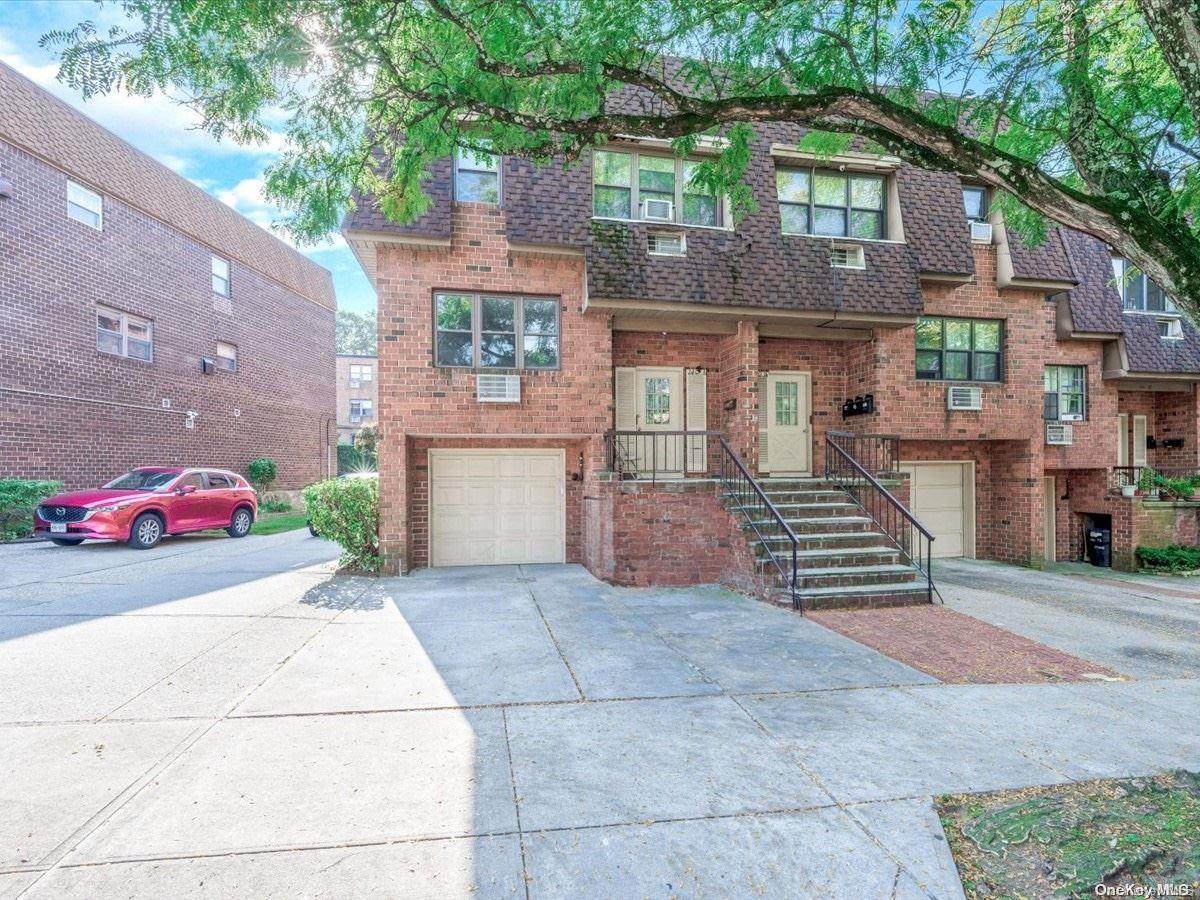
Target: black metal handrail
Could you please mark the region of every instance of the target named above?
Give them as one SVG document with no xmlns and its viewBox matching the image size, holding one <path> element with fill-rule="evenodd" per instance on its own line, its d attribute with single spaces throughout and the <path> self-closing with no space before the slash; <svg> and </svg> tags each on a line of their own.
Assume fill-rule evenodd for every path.
<svg viewBox="0 0 1200 900">
<path fill-rule="evenodd" d="M 1200 475 L 1200 470 L 1195 467 L 1161 467 L 1145 465 L 1141 466 L 1119 466 L 1111 468 L 1109 487 L 1117 490 L 1126 487 L 1142 488 L 1143 473 L 1148 470 L 1154 475 L 1170 479 L 1179 479 L 1190 478 Z M 1150 491 L 1157 492 L 1162 488 L 1152 476 L 1148 487 Z"/>
<path fill-rule="evenodd" d="M 798 545 L 797 536 L 727 441 L 721 436 L 720 443 L 722 450 L 720 470 L 720 479 L 727 494 L 738 506 L 749 522 L 757 538 L 788 589 L 793 609 L 804 611 L 797 591 Z M 774 525 L 789 539 L 791 547 L 791 573 L 786 570 L 785 564 L 774 551 L 759 526 L 759 517 L 764 514 L 774 521 Z"/>
<path fill-rule="evenodd" d="M 662 477 L 707 476 L 713 472 L 712 438 L 719 437 L 720 432 L 705 430 L 612 430 L 605 433 L 604 438 L 609 470 L 623 479 L 647 479 L 653 482 Z"/>
<path fill-rule="evenodd" d="M 932 602 L 934 590 L 931 567 L 933 534 L 846 449 L 844 439 L 857 437 L 843 432 L 826 432 L 825 475 L 839 485 L 894 544 L 907 559 L 926 577 L 928 599 Z"/>
<path fill-rule="evenodd" d="M 869 472 L 877 474 L 891 474 L 899 472 L 899 436 L 889 434 L 855 433 L 835 431 L 826 432 L 827 441 L 832 441 L 856 460 Z"/>
</svg>

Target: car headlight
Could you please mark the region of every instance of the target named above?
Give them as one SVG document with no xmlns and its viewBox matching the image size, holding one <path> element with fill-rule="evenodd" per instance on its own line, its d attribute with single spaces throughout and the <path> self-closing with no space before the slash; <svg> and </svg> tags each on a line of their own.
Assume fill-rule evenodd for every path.
<svg viewBox="0 0 1200 900">
<path fill-rule="evenodd" d="M 109 512 L 114 512 L 123 510 L 132 504 L 126 503 L 124 504 L 111 505 L 99 507 L 96 511 Z"/>
</svg>

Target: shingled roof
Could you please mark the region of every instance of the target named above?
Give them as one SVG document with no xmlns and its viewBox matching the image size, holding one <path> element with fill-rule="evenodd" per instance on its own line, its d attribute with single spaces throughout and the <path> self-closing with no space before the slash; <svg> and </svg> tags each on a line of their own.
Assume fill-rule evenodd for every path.
<svg viewBox="0 0 1200 900">
<path fill-rule="evenodd" d="M 43 89 L 7 65 L 0 63 L 0 139 L 51 165 L 97 191 L 152 216 L 216 252 L 254 270 L 314 302 L 331 309 L 336 308 L 331 273 L 301 253 Z"/>
</svg>

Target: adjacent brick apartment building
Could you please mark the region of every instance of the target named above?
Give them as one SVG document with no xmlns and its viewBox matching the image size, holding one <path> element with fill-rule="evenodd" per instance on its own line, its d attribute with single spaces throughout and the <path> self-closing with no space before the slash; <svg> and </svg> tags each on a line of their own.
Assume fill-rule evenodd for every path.
<svg viewBox="0 0 1200 900">
<path fill-rule="evenodd" d="M 137 464 L 200 464 L 243 470 L 250 459 L 267 455 L 279 462 L 278 488 L 297 488 L 330 474 L 334 441 L 334 297 L 329 272 L 0 63 L 0 476 L 62 479 L 70 487 L 94 486 Z"/>
<path fill-rule="evenodd" d="M 342 444 L 352 444 L 357 433 L 364 427 L 377 424 L 378 386 L 376 375 L 378 368 L 377 356 L 339 354 L 336 358 L 336 397 L 338 442 Z"/>
<path fill-rule="evenodd" d="M 1129 567 L 1136 543 L 1195 539 L 1195 505 L 1122 495 L 1120 487 L 1147 465 L 1196 470 L 1200 336 L 1155 286 L 1136 276 L 1116 280 L 1123 263 L 1092 237 L 1057 230 L 1036 250 L 1010 238 L 983 190 L 949 174 L 915 169 L 893 158 L 854 152 L 823 160 L 800 150 L 801 130 L 781 124 L 759 126 L 748 174 L 759 210 L 735 225 L 723 200 L 688 187 L 689 165 L 658 140 L 622 140 L 592 153 L 572 168 L 538 167 L 520 158 L 443 160 L 430 174 L 431 209 L 413 224 L 390 224 L 366 198 L 344 223 L 344 233 L 379 293 L 382 539 L 393 568 L 478 563 L 577 561 L 608 580 L 632 584 L 737 581 L 757 564 L 744 539 L 755 516 L 727 510 L 728 475 L 736 457 L 796 527 L 805 591 L 895 601 L 911 556 L 872 542 L 885 530 L 840 482 L 818 480 L 839 455 L 830 442 L 851 448 L 934 535 L 932 554 L 1030 563 L 1081 558 L 1086 531 L 1110 528 L 1115 564 Z M 697 159 L 718 147 L 701 141 Z"/>
</svg>

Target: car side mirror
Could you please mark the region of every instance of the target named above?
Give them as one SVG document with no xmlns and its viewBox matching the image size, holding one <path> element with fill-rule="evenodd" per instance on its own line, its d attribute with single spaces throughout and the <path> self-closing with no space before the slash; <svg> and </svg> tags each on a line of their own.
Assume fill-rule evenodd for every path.
<svg viewBox="0 0 1200 900">
<path fill-rule="evenodd" d="M 195 485 L 187 484 L 188 485 L 183 485 L 176 489 L 176 493 L 180 495 L 185 495 L 193 493 L 196 491 Z"/>
</svg>

